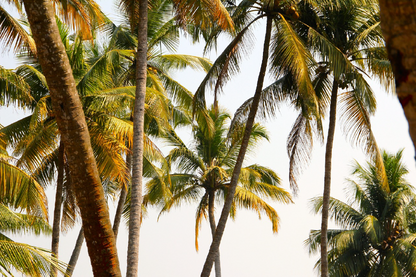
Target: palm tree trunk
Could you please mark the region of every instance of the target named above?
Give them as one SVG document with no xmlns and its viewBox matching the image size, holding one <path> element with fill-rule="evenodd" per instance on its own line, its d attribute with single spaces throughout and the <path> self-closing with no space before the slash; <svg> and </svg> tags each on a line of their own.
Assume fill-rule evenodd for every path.
<svg viewBox="0 0 416 277">
<path fill-rule="evenodd" d="M 383 33 L 386 43 L 387 49 L 396 79 L 396 91 L 409 125 L 409 131 L 413 144 L 416 149 L 416 77 L 416 52 L 413 50 L 416 49 L 416 31 L 414 23 L 416 16 L 416 0 L 379 0 L 381 16 L 381 24 Z"/>
<path fill-rule="evenodd" d="M 47 0 L 23 0 L 24 4 L 37 49 L 38 57 L 50 91 L 53 110 L 65 149 L 68 154 L 67 161 L 74 186 L 74 190 L 81 214 L 85 235 L 94 276 L 121 276 L 113 232 L 111 226 L 108 209 L 90 142 L 90 138 L 81 103 L 77 91 L 70 64 L 59 34 L 51 1 Z"/>
<path fill-rule="evenodd" d="M 230 188 L 223 207 L 222 211 L 211 246 L 204 265 L 201 275 L 201 277 L 209 277 L 211 270 L 219 249 L 220 242 L 224 232 L 226 223 L 231 209 L 232 204 L 240 173 L 244 159 L 255 118 L 257 112 L 266 72 L 269 54 L 269 49 L 272 27 L 272 18 L 267 16 L 267 21 L 266 30 L 262 60 L 255 92 L 247 121 L 245 130 L 241 146 L 235 167 L 234 168 L 230 184 Z"/>
<path fill-rule="evenodd" d="M 209 220 L 212 236 L 214 238 L 216 230 L 215 216 L 214 211 L 215 213 L 215 191 L 210 191 L 209 194 L 209 205 L 208 210 Z M 220 255 L 219 249 L 215 261 L 215 271 L 216 277 L 221 277 Z"/>
<path fill-rule="evenodd" d="M 122 185 L 116 211 L 113 226 L 113 230 L 116 241 L 117 240 L 118 232 L 124 206 L 127 195 L 127 189 L 125 185 Z"/>
<path fill-rule="evenodd" d="M 51 252 L 54 257 L 58 258 L 60 233 L 60 223 L 62 207 L 63 193 L 64 171 L 64 146 L 61 141 L 58 152 L 58 160 L 57 165 L 58 173 L 56 191 L 54 210 L 53 224 L 52 231 L 52 237 Z M 53 267 L 51 269 L 51 276 L 57 276 L 57 268 Z"/>
<path fill-rule="evenodd" d="M 329 213 L 329 207 L 330 195 L 331 183 L 332 153 L 336 122 L 337 94 L 338 96 L 338 84 L 337 80 L 334 80 L 333 85 L 331 98 L 329 123 L 327 139 L 325 157 L 325 170 L 324 181 L 323 202 L 322 211 L 321 234 L 321 277 L 328 277 L 328 267 L 327 244 L 327 236 Z"/>
<path fill-rule="evenodd" d="M 138 276 L 139 242 L 140 227 L 141 223 L 142 190 L 143 152 L 144 122 L 144 106 L 146 91 L 147 65 L 147 28 L 148 0 L 140 0 L 139 4 L 138 43 L 136 59 L 136 92 L 133 122 L 133 151 L 131 195 L 130 219 L 129 224 L 129 240 L 127 262 L 127 277 L 134 277 Z"/>
<path fill-rule="evenodd" d="M 77 262 L 82 246 L 84 239 L 84 232 L 82 226 L 77 237 L 76 243 L 71 256 L 67 267 L 66 274 L 68 277 L 72 276 L 73 272 Z"/>
<path fill-rule="evenodd" d="M 120 223 L 125 202 L 127 195 L 127 184 L 123 184 L 121 190 L 117 207 L 114 219 L 113 228 L 114 236 L 117 241 L 117 237 Z M 130 176 L 131 168 L 131 154 L 127 154 L 126 157 L 126 165 L 128 173 L 128 176 Z"/>
</svg>

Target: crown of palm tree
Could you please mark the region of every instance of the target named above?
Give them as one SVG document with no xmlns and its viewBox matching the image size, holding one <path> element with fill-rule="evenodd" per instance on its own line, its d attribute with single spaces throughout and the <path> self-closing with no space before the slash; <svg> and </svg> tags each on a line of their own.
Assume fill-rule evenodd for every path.
<svg viewBox="0 0 416 277">
<path fill-rule="evenodd" d="M 330 216 L 341 229 L 334 229 L 328 230 L 329 258 L 329 270 L 330 276 L 414 276 L 416 272 L 414 267 L 416 250 L 415 239 L 415 195 L 412 187 L 404 178 L 408 172 L 401 160 L 403 151 L 393 154 L 383 153 L 383 160 L 386 171 L 389 189 L 385 189 L 382 179 L 378 172 L 377 163 L 374 159 L 364 167 L 357 163 L 353 172 L 354 179 L 348 179 L 349 183 L 348 192 L 351 198 L 351 203 L 346 203 L 332 198 L 330 202 Z M 310 238 L 306 241 L 311 252 L 315 252 L 319 249 L 320 241 L 320 231 L 311 231 Z M 322 198 L 312 199 L 315 213 L 322 210 Z"/>
<path fill-rule="evenodd" d="M 169 145 L 174 147 L 166 158 L 167 164 L 161 168 L 158 175 L 153 177 L 146 185 L 147 193 L 145 197 L 146 203 L 162 206 L 161 214 L 176 206 L 180 206 L 184 202 L 197 202 L 195 237 L 196 248 L 198 249 L 198 235 L 202 220 L 208 217 L 211 202 L 223 199 L 228 193 L 229 185 L 240 147 L 244 125 L 239 125 L 228 129 L 227 122 L 231 117 L 226 113 L 213 108 L 207 111 L 208 117 L 197 117 L 192 125 L 192 141 L 188 147 L 173 130 L 165 138 Z M 239 183 L 234 199 L 233 207 L 230 216 L 235 219 L 238 208 L 244 208 L 256 211 L 260 217 L 263 213 L 271 220 L 273 233 L 278 231 L 279 217 L 274 209 L 263 198 L 279 201 L 286 204 L 292 202 L 290 194 L 279 186 L 280 180 L 276 173 L 265 167 L 255 164 L 243 168 L 240 176 Z M 260 140 L 268 138 L 265 129 L 257 123 L 253 128 L 250 140 L 250 149 L 254 149 Z"/>
</svg>

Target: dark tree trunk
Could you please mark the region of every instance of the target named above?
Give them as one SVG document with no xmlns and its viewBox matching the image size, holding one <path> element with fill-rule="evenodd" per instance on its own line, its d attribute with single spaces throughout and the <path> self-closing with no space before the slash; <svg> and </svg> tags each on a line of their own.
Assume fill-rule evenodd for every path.
<svg viewBox="0 0 416 277">
<path fill-rule="evenodd" d="M 416 147 L 416 50 L 416 0 L 380 0 L 381 22 L 383 33 L 385 39 L 390 61 L 391 61 L 396 81 L 396 91 L 409 125 L 409 133 L 415 147 Z"/>
<path fill-rule="evenodd" d="M 113 230 L 115 238 L 116 239 L 117 239 L 119 227 L 120 226 L 122 214 L 125 202 L 127 195 L 127 189 L 125 185 L 123 185 L 121 190 L 120 193 L 114 220 L 113 226 Z"/>
<path fill-rule="evenodd" d="M 56 191 L 54 210 L 53 224 L 52 231 L 52 238 L 51 251 L 53 256 L 57 258 L 59 257 L 59 250 L 60 228 L 60 223 L 62 208 L 63 193 L 64 171 L 64 146 L 61 141 L 58 152 L 58 158 L 57 167 L 58 173 Z M 56 267 L 51 267 L 51 276 L 57 276 L 58 271 Z"/>
<path fill-rule="evenodd" d="M 127 195 L 127 184 L 122 186 L 116 211 L 114 219 L 113 230 L 116 241 L 117 237 L 120 223 L 125 202 Z M 131 173 L 131 154 L 127 154 L 126 157 L 126 165 L 128 173 L 129 177 Z"/>
<path fill-rule="evenodd" d="M 66 271 L 66 275 L 68 275 L 68 277 L 72 276 L 74 269 L 78 260 L 79 255 L 83 244 L 84 238 L 84 234 L 82 226 L 77 237 L 76 243 L 69 261 L 68 266 Z"/>
<path fill-rule="evenodd" d="M 94 275 L 99 277 L 112 276 L 121 276 L 113 232 L 104 193 L 91 146 L 89 134 L 82 107 L 66 52 L 62 43 L 56 23 L 52 2 L 48 0 L 23 0 L 25 8 L 36 45 L 38 57 L 50 91 L 53 110 L 67 155 L 67 161 L 73 182 L 73 187 L 81 214 L 88 250 Z"/>
<path fill-rule="evenodd" d="M 148 0 L 140 0 L 139 4 L 138 43 L 136 59 L 136 93 L 134 109 L 133 126 L 133 153 L 132 170 L 131 199 L 129 229 L 129 238 L 127 262 L 127 277 L 134 277 L 138 276 L 139 244 L 139 240 L 141 220 L 142 192 L 143 154 L 144 122 L 144 107 L 146 91 L 147 65 L 147 28 Z"/>
<path fill-rule="evenodd" d="M 209 194 L 209 205 L 208 210 L 209 220 L 212 236 L 212 238 L 214 238 L 216 230 L 215 214 L 215 191 L 210 191 Z M 220 255 L 220 253 L 219 249 L 218 252 L 217 256 L 215 260 L 215 271 L 216 277 L 221 277 Z"/>
<path fill-rule="evenodd" d="M 322 213 L 321 232 L 321 277 L 328 277 L 328 266 L 327 243 L 327 236 L 329 213 L 329 206 L 331 185 L 332 159 L 333 144 L 335 131 L 336 121 L 337 98 L 338 94 L 338 82 L 334 79 L 331 97 L 330 112 L 329 124 L 328 131 L 326 147 L 325 158 L 325 165 L 323 199 Z"/>
<path fill-rule="evenodd" d="M 262 89 L 266 72 L 269 54 L 269 49 L 272 27 L 272 18 L 267 16 L 267 22 L 262 61 L 257 82 L 255 93 L 246 124 L 245 130 L 241 146 L 230 184 L 230 188 L 225 201 L 220 218 L 218 222 L 216 232 L 208 253 L 201 275 L 201 277 L 209 277 L 211 270 L 219 249 L 220 244 L 231 208 L 240 173 L 244 159 L 255 118 L 258 108 Z"/>
</svg>

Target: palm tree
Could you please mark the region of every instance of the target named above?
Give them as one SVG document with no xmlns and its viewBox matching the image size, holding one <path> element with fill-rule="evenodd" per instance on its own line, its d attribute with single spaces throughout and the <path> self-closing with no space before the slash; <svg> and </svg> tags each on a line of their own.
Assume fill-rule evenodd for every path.
<svg viewBox="0 0 416 277">
<path fill-rule="evenodd" d="M 24 1 L 25 8 L 37 48 L 37 52 L 51 95 L 53 109 L 64 145 L 71 155 L 68 159 L 68 164 L 74 185 L 74 189 L 82 217 L 85 235 L 93 271 L 96 276 L 121 276 L 116 247 L 104 194 L 91 146 L 89 134 L 81 104 L 75 85 L 75 81 L 72 75 L 71 68 L 63 46 L 55 20 L 52 5 L 49 1 L 40 0 L 38 1 Z"/>
<path fill-rule="evenodd" d="M 26 57 L 27 63 L 8 74 L 4 74 L 5 88 L 13 87 L 14 82 L 8 76 L 15 73 L 23 87 L 32 93 L 32 102 L 25 105 L 34 112 L 31 115 L 1 130 L 6 135 L 9 145 L 13 147 L 15 153 L 19 158 L 17 164 L 24 167 L 33 172 L 41 183 L 46 185 L 54 180 L 54 169 L 58 170 L 57 187 L 55 202 L 52 242 L 52 253 L 57 257 L 58 251 L 60 228 L 61 221 L 65 230 L 70 229 L 74 225 L 77 215 L 78 208 L 76 204 L 74 193 L 71 187 L 72 183 L 69 176 L 64 155 L 63 144 L 59 142 L 60 138 L 54 115 L 51 109 L 49 92 L 37 60 Z M 123 174 L 125 165 L 121 155 L 128 150 L 124 145 L 127 138 L 116 133 L 126 133 L 125 128 L 129 129 L 130 123 L 119 120 L 116 124 L 109 124 L 103 113 L 92 109 L 88 99 L 96 95 L 97 91 L 108 89 L 115 86 L 110 77 L 115 65 L 111 58 L 115 59 L 115 53 L 107 50 L 102 53 L 96 49 L 99 45 L 96 41 L 93 48 L 79 35 L 70 35 L 68 29 L 61 21 L 57 20 L 60 34 L 68 55 L 77 84 L 77 88 L 83 97 L 84 103 L 87 104 L 86 113 L 89 119 L 88 126 L 91 133 L 91 140 L 101 179 L 107 183 L 115 181 L 125 187 L 128 173 Z M 13 92 L 8 92 L 10 98 L 14 96 Z M 61 220 L 61 212 L 62 207 L 64 212 Z"/>
<path fill-rule="evenodd" d="M 68 172 L 64 173 L 66 165 L 66 157 L 64 153 L 64 146 L 61 142 L 54 115 L 51 109 L 49 92 L 37 60 L 29 57 L 26 60 L 26 64 L 18 67 L 13 73 L 20 77 L 20 82 L 30 88 L 33 101 L 25 104 L 33 111 L 32 115 L 12 124 L 1 131 L 7 135 L 9 145 L 13 147 L 15 154 L 19 157 L 17 165 L 22 166 L 35 173 L 45 185 L 54 181 L 54 168 L 58 171 L 54 216 L 52 243 L 52 252 L 57 258 L 58 252 L 61 215 L 61 209 L 64 208 L 62 219 L 63 228 L 67 230 L 74 225 L 78 210 L 73 192 Z M 99 44 L 95 42 L 93 47 L 78 34 L 70 35 L 69 30 L 61 21 L 57 20 L 61 38 L 65 46 L 77 84 L 77 89 L 83 97 L 84 103 L 88 104 L 86 98 L 91 97 L 98 91 L 113 87 L 110 68 L 116 68 L 115 63 L 109 58 L 115 55 L 109 51 L 102 53 L 97 50 Z M 124 146 L 126 138 L 117 136 L 116 132 L 122 132 L 126 127 L 119 123 L 118 129 L 108 125 L 103 118 L 102 114 L 87 106 L 86 113 L 89 119 L 88 126 L 91 133 L 91 140 L 101 179 L 106 182 L 117 180 L 118 183 L 125 185 L 128 173 L 123 174 L 125 165 L 121 154 L 129 150 Z M 5 87 L 13 87 L 12 80 L 5 78 L 6 83 Z M 125 124 L 129 129 L 129 122 Z M 8 92 L 12 97 L 12 92 Z"/>
<path fill-rule="evenodd" d="M 148 21 L 148 7 L 158 6 L 158 4 L 166 1 L 154 1 L 149 3 L 147 0 L 120 0 L 121 7 L 128 15 L 132 32 L 137 32 L 136 70 L 135 75 L 136 95 L 133 119 L 134 130 L 132 161 L 131 205 L 129 227 L 129 237 L 127 277 L 137 276 L 138 272 L 138 259 L 140 226 L 142 199 L 142 184 L 144 121 L 144 104 L 146 92 L 147 57 L 148 49 L 147 39 L 148 35 Z M 178 14 L 189 16 L 191 14 L 201 19 L 205 17 L 204 11 L 213 18 L 219 15 L 228 14 L 221 8 L 223 7 L 220 1 L 215 1 L 215 6 L 211 3 L 195 1 L 176 1 Z"/>
<path fill-rule="evenodd" d="M 329 246 L 328 254 L 329 258 L 329 276 L 416 276 L 415 266 L 416 262 L 416 245 L 415 241 L 416 235 L 414 212 L 416 208 L 415 197 L 412 186 L 405 180 L 405 176 L 408 172 L 401 160 L 402 156 L 402 150 L 393 155 L 383 152 L 383 160 L 387 174 L 388 190 L 384 186 L 384 180 L 378 175 L 377 163 L 374 159 L 366 167 L 356 164 L 352 175 L 357 179 L 348 179 L 350 184 L 348 190 L 353 201 L 348 204 L 336 199 L 330 198 L 330 216 L 342 229 L 329 229 L 327 234 Z M 316 252 L 320 246 L 321 231 L 312 231 L 307 242 L 311 252 Z M 321 197 L 313 200 L 315 213 L 323 210 L 323 201 Z"/>
<path fill-rule="evenodd" d="M 264 80 L 268 64 L 270 47 L 272 47 L 270 70 L 277 75 L 290 71 L 298 88 L 298 96 L 313 110 L 317 110 L 313 87 L 309 75 L 309 66 L 313 64 L 313 59 L 301 40 L 293 29 L 293 24 L 299 17 L 296 7 L 295 1 L 260 1 L 244 0 L 236 5 L 230 1 L 230 7 L 234 21 L 236 32 L 236 36 L 214 63 L 211 70 L 200 86 L 195 96 L 194 110 L 204 106 L 205 89 L 208 84 L 215 83 L 215 95 L 219 92 L 230 76 L 239 69 L 238 62 L 242 52 L 244 44 L 249 35 L 254 23 L 262 19 L 266 19 L 266 31 L 264 41 L 262 61 L 255 91 L 250 107 L 250 111 L 247 118 L 245 131 L 241 146 L 230 185 L 230 190 L 224 205 L 214 238 L 200 277 L 208 277 L 217 254 L 226 223 L 232 204 L 246 150 L 248 145 L 250 134 L 259 105 L 262 93 Z M 214 40 L 218 35 L 212 35 Z"/>
<path fill-rule="evenodd" d="M 172 208 L 180 205 L 184 202 L 197 202 L 195 233 L 195 244 L 198 251 L 198 235 L 202 220 L 208 215 L 212 236 L 216 233 L 216 223 L 214 215 L 216 200 L 223 200 L 228 195 L 231 176 L 238 153 L 244 128 L 243 124 L 229 128 L 226 124 L 230 116 L 216 107 L 206 111 L 207 116 L 198 116 L 192 125 L 192 132 L 193 138 L 189 148 L 173 130 L 165 137 L 168 145 L 174 147 L 166 158 L 169 166 L 163 167 L 159 175 L 150 180 L 146 185 L 148 193 L 145 195 L 146 203 L 161 205 L 161 213 L 168 212 Z M 239 207 L 254 210 L 259 214 L 263 213 L 271 220 L 273 233 L 278 231 L 279 218 L 275 210 L 263 199 L 266 198 L 287 204 L 292 202 L 290 194 L 279 186 L 280 180 L 274 171 L 262 166 L 255 164 L 242 168 L 238 184 L 233 201 L 231 216 L 234 220 Z M 268 138 L 265 129 L 258 124 L 254 124 L 250 137 L 249 148 L 253 149 L 260 140 Z M 221 276 L 219 254 L 215 260 L 216 277 Z M 178 169 L 176 173 L 169 173 L 173 165 Z"/>
<path fill-rule="evenodd" d="M 374 113 L 376 107 L 376 103 L 372 89 L 366 79 L 368 75 L 364 72 L 369 72 L 372 77 L 378 77 L 386 88 L 390 85 L 391 71 L 386 54 L 379 24 L 379 17 L 375 4 L 359 5 L 354 1 L 345 0 L 334 3 L 325 3 L 315 7 L 305 1 L 300 7 L 301 18 L 299 32 L 308 36 L 310 48 L 318 54 L 321 59 L 316 68 L 317 77 L 315 89 L 317 94 L 325 95 L 320 97 L 326 102 L 330 102 L 329 111 L 329 123 L 326 146 L 325 159 L 325 168 L 322 221 L 321 232 L 325 234 L 328 227 L 328 212 L 330 195 L 331 177 L 332 153 L 336 121 L 337 102 L 340 102 L 342 111 L 341 118 L 344 122 L 344 129 L 354 143 L 362 145 L 366 152 L 377 157 L 380 168 L 380 174 L 384 174 L 380 153 L 371 130 L 370 115 Z M 328 276 L 327 269 L 327 256 L 326 236 L 321 236 L 321 276 Z M 321 111 L 325 111 L 327 103 L 323 102 Z"/>
</svg>

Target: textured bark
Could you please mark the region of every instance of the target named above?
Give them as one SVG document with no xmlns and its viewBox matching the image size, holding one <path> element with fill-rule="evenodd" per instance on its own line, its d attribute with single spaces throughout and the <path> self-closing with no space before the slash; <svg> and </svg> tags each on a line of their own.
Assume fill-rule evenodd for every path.
<svg viewBox="0 0 416 277">
<path fill-rule="evenodd" d="M 72 276 L 74 269 L 78 260 L 81 249 L 83 244 L 84 238 L 84 232 L 82 226 L 77 237 L 76 243 L 70 258 L 66 272 L 66 274 L 68 277 Z"/>
<path fill-rule="evenodd" d="M 262 61 L 255 92 L 247 121 L 241 146 L 233 172 L 230 184 L 230 188 L 226 198 L 216 230 L 215 235 L 211 244 L 203 269 L 201 273 L 201 277 L 209 277 L 211 270 L 219 249 L 220 244 L 225 228 L 226 223 L 230 212 L 240 173 L 249 141 L 250 136 L 259 104 L 262 89 L 266 72 L 269 54 L 269 50 L 272 27 L 272 18 L 267 16 L 267 22 Z"/>
<path fill-rule="evenodd" d="M 402 106 L 409 125 L 409 132 L 414 145 L 416 148 L 416 50 L 416 0 L 380 0 L 381 22 L 382 29 L 390 59 L 396 79 L 396 89 L 397 95 Z"/>
<path fill-rule="evenodd" d="M 54 210 L 53 224 L 52 231 L 52 236 L 51 251 L 53 256 L 57 258 L 59 257 L 59 250 L 60 228 L 60 223 L 62 208 L 63 193 L 64 171 L 64 147 L 63 143 L 60 143 L 58 154 L 58 160 L 57 165 L 58 173 L 55 199 Z M 57 276 L 57 268 L 53 267 L 51 269 L 51 276 Z"/>
<path fill-rule="evenodd" d="M 329 213 L 329 207 L 331 184 L 332 162 L 332 155 L 336 121 L 337 98 L 338 94 L 338 82 L 334 79 L 331 98 L 329 123 L 327 139 L 325 157 L 325 167 L 324 180 L 323 201 L 322 211 L 321 232 L 321 277 L 328 277 L 328 266 L 327 243 L 327 236 Z"/>
<path fill-rule="evenodd" d="M 212 236 L 214 238 L 216 230 L 215 216 L 214 211 L 215 213 L 215 192 L 213 191 L 212 190 L 209 194 L 209 205 L 208 210 L 209 220 Z M 220 255 L 219 249 L 215 261 L 215 276 L 217 277 L 221 277 Z"/>
<path fill-rule="evenodd" d="M 54 11 L 50 0 L 24 0 L 25 8 L 38 52 L 38 57 L 50 91 L 53 110 L 65 149 L 68 164 L 78 205 L 80 210 L 89 254 L 94 275 L 102 277 L 109 276 L 121 276 L 115 243 L 107 206 L 91 146 L 90 139 L 81 103 L 76 88 L 70 65 L 56 25 Z"/>
<path fill-rule="evenodd" d="M 124 206 L 127 195 L 127 186 L 123 185 L 121 190 L 117 207 L 114 219 L 113 228 L 114 236 L 116 240 L 117 238 L 118 232 Z M 131 154 L 127 154 L 126 157 L 126 164 L 128 175 L 129 176 L 130 176 L 131 170 Z"/>
<path fill-rule="evenodd" d="M 146 91 L 147 65 L 147 28 L 148 0 L 140 0 L 139 5 L 138 40 L 138 44 L 136 58 L 136 91 L 134 111 L 133 122 L 133 134 L 132 173 L 130 217 L 129 226 L 129 240 L 127 258 L 127 277 L 134 277 L 138 276 L 139 244 L 139 240 L 141 220 L 141 209 L 143 197 L 142 195 L 143 151 L 144 123 L 144 107 Z"/>
</svg>

